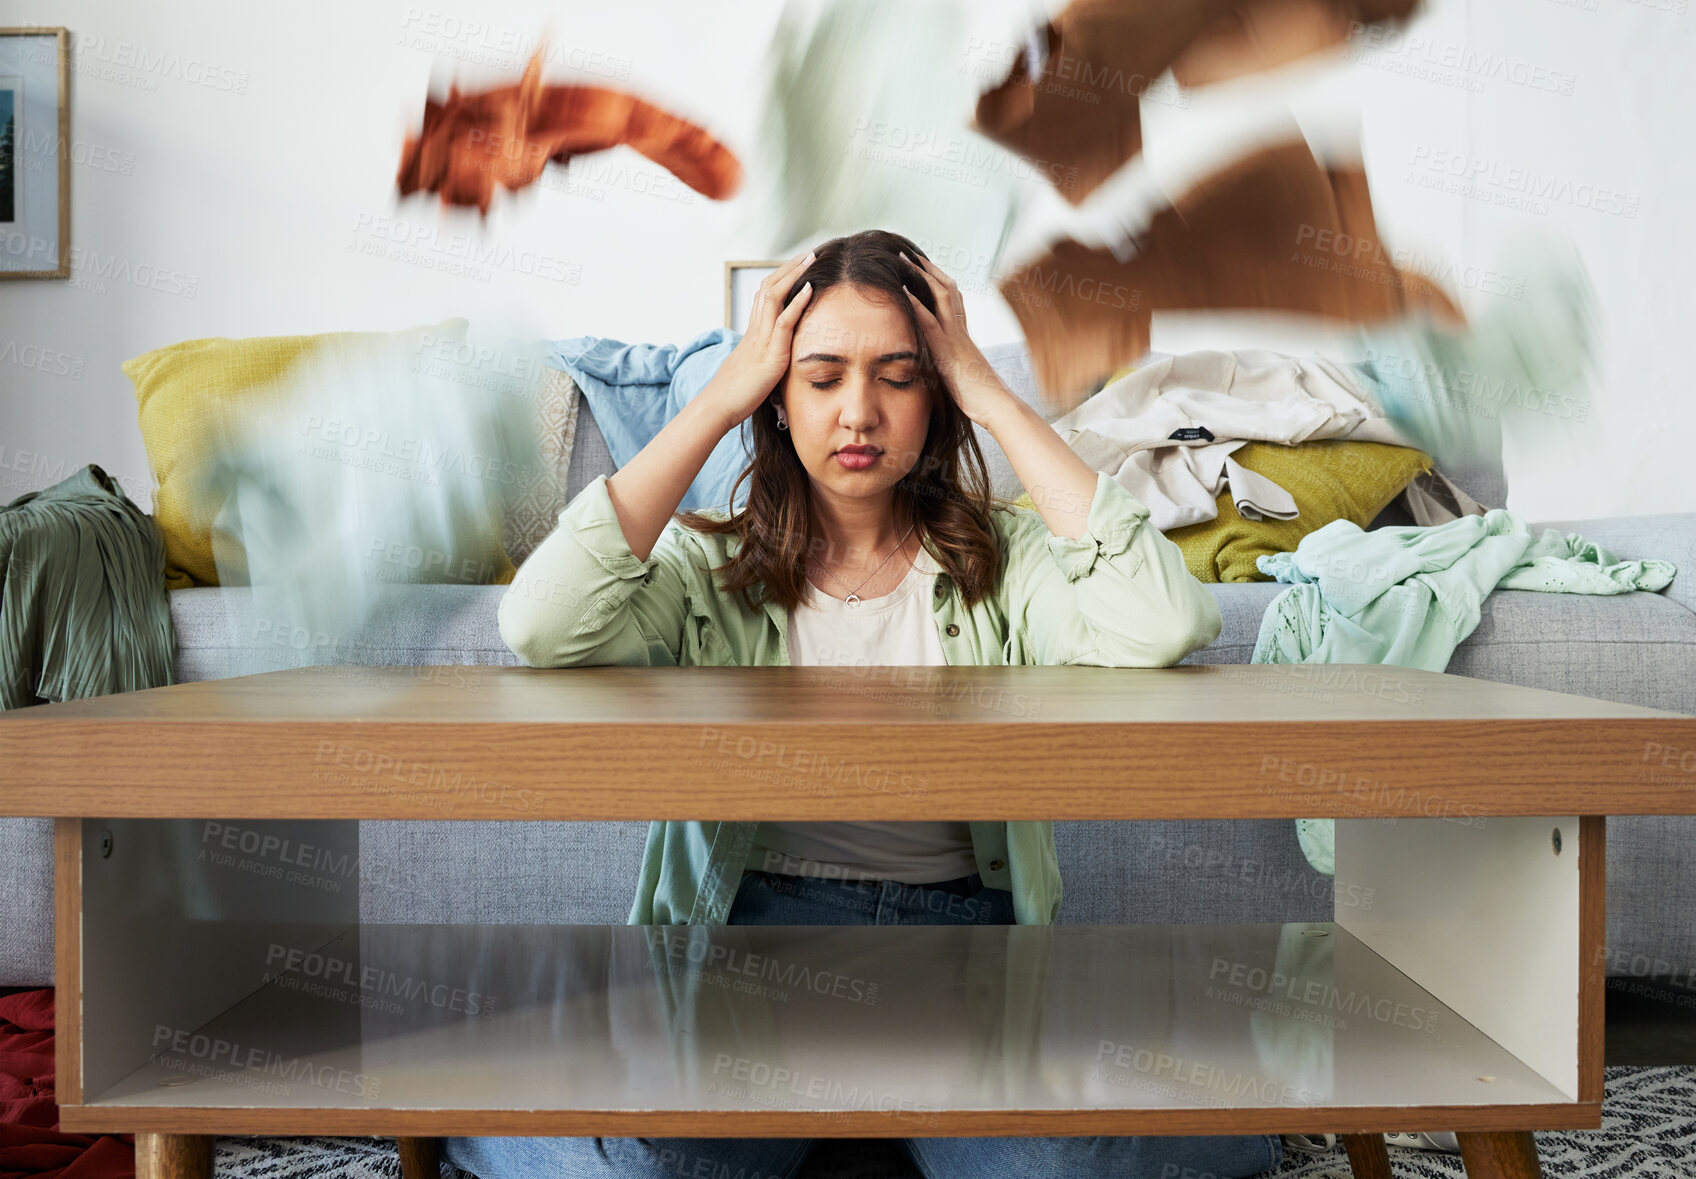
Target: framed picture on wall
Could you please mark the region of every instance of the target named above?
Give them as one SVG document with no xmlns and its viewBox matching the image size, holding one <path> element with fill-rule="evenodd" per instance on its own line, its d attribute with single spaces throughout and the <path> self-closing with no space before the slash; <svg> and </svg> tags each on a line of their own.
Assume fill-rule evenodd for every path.
<svg viewBox="0 0 1696 1179">
<path fill-rule="evenodd" d="M 725 266 L 725 327 L 745 333 L 753 298 L 762 280 L 782 264 L 781 260 L 759 261 L 726 261 Z"/>
<path fill-rule="evenodd" d="M 0 28 L 0 279 L 70 277 L 69 192 L 68 29 L 43 27 Z"/>
</svg>

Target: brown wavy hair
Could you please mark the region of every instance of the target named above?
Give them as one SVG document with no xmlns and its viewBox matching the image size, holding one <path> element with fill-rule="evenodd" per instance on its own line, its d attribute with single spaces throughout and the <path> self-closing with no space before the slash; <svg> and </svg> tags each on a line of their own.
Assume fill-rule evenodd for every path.
<svg viewBox="0 0 1696 1179">
<path fill-rule="evenodd" d="M 910 321 L 918 357 L 916 376 L 928 390 L 931 410 L 923 449 L 912 469 L 893 486 L 895 518 L 913 520 L 927 549 L 951 578 L 967 609 L 994 591 L 999 580 L 1004 554 L 990 512 L 1011 509 L 1007 501 L 994 495 L 971 421 L 953 399 L 937 370 L 921 322 L 902 290 L 903 282 L 933 315 L 938 313 L 933 293 L 898 256 L 927 257 L 908 237 L 882 230 L 867 230 L 818 245 L 813 264 L 797 276 L 782 300 L 785 308 L 807 282 L 813 283 L 813 304 L 831 286 L 849 282 L 871 298 L 888 300 Z M 715 570 L 722 592 L 739 595 L 751 613 L 759 609 L 753 589 L 762 586 L 765 598 L 793 611 L 804 600 L 806 555 L 824 545 L 813 529 L 811 480 L 786 432 L 778 429 L 770 395 L 788 379 L 788 369 L 751 416 L 754 456 L 731 486 L 731 504 L 744 481 L 750 484 L 745 507 L 721 520 L 694 512 L 676 512 L 673 519 L 703 533 L 734 533 L 742 543 L 724 565 Z"/>
</svg>

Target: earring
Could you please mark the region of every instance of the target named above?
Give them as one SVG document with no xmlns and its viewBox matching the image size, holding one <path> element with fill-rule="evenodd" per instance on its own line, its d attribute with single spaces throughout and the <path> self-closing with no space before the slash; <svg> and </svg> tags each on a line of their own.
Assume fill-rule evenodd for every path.
<svg viewBox="0 0 1696 1179">
<path fill-rule="evenodd" d="M 782 405 L 773 403 L 777 418 L 777 428 L 780 430 L 788 430 L 788 424 L 786 414 Z"/>
</svg>

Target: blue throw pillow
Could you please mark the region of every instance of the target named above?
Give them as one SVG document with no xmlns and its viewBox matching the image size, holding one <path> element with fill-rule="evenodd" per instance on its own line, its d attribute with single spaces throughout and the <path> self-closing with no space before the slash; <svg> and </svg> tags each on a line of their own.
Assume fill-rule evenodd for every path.
<svg viewBox="0 0 1696 1179">
<path fill-rule="evenodd" d="M 708 384 L 743 334 L 726 328 L 714 328 L 681 345 L 628 344 L 610 338 L 586 336 L 549 342 L 549 363 L 570 373 L 588 403 L 615 465 L 621 468 Z M 680 510 L 742 506 L 730 503 L 731 486 L 752 455 L 752 426 L 746 421 L 719 441 L 681 501 Z"/>
</svg>

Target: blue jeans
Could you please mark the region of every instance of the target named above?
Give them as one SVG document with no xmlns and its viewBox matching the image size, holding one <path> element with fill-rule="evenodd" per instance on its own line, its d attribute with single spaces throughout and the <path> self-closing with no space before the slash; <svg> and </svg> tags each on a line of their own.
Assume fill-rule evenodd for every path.
<svg viewBox="0 0 1696 1179">
<path fill-rule="evenodd" d="M 901 1141 L 925 1179 L 977 1179 L 981 1176 L 1019 1175 L 1042 1179 L 1160 1179 L 1164 1176 L 1205 1176 L 1209 1179 L 1241 1179 L 1276 1168 L 1282 1160 L 1281 1138 L 1265 1134 L 1198 1137 L 1110 1136 L 911 1138 Z M 484 1179 L 598 1179 L 614 1176 L 641 1179 L 793 1179 L 812 1146 L 813 1139 L 548 1137 L 487 1136 L 444 1138 L 444 1155 L 455 1165 Z M 935 884 L 913 885 L 885 880 L 858 882 L 788 875 L 746 870 L 727 919 L 729 925 L 946 924 L 1013 924 L 1014 912 L 1010 891 L 985 887 L 977 874 Z"/>
</svg>

